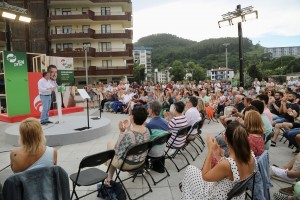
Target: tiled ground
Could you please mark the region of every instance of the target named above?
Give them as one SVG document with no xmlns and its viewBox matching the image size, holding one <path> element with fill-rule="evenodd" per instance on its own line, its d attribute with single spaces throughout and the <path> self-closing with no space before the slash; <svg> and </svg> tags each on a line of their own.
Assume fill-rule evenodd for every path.
<svg viewBox="0 0 300 200">
<path fill-rule="evenodd" d="M 87 142 L 76 144 L 57 147 L 58 151 L 58 165 L 62 166 L 67 172 L 69 174 L 76 172 L 80 161 L 84 156 L 99 152 L 106 150 L 106 145 L 109 140 L 116 140 L 119 133 L 117 124 L 119 120 L 128 118 L 128 115 L 115 114 L 104 112 L 102 116 L 111 119 L 111 128 L 109 134 L 105 134 L 103 137 Z M 181 194 L 178 187 L 179 182 L 181 182 L 184 174 L 184 170 L 178 173 L 174 166 L 170 161 L 166 161 L 166 165 L 170 173 L 170 177 L 155 186 L 152 183 L 150 178 L 147 174 L 146 176 L 150 182 L 154 192 L 148 194 L 140 199 L 153 199 L 158 198 L 168 200 L 175 199 L 180 199 Z M 272 147 L 270 150 L 270 163 L 273 164 L 281 165 L 293 158 L 292 150 L 288 148 L 286 144 L 279 142 L 277 147 Z M 127 183 L 130 193 L 133 197 L 139 194 L 146 189 L 147 184 L 138 177 L 134 183 L 128 181 Z M 212 122 L 208 125 L 206 120 L 203 129 L 203 133 L 204 139 L 207 134 L 214 136 L 223 130 L 222 126 L 218 123 Z M 5 144 L 4 136 L 4 132 L 6 128 L 12 125 L 0 121 L 0 152 L 2 151 L 9 150 L 13 148 L 11 145 Z M 193 162 L 190 157 L 188 157 L 192 164 L 199 167 L 202 166 L 205 158 L 207 149 L 204 149 L 204 152 Z M 9 153 L 0 153 L 0 170 L 9 164 Z M 272 179 L 273 186 L 271 189 L 271 194 L 279 190 L 279 188 L 288 186 L 289 185 Z M 0 182 L 3 183 L 8 176 L 12 175 L 12 171 L 8 168 L 1 172 L 0 173 Z M 78 187 L 79 194 L 84 194 L 89 190 L 95 189 L 96 186 L 91 186 L 89 187 Z M 100 199 L 93 194 L 83 199 L 93 200 Z M 98 115 L 96 110 L 92 110 L 93 115 L 99 116 Z M 71 114 L 74 115 L 85 115 L 85 111 L 84 113 Z M 153 173 L 158 178 L 161 175 Z M 124 172 L 123 177 L 128 176 Z M 179 158 L 177 161 L 182 162 Z M 105 169 L 104 165 L 102 168 Z"/>
</svg>

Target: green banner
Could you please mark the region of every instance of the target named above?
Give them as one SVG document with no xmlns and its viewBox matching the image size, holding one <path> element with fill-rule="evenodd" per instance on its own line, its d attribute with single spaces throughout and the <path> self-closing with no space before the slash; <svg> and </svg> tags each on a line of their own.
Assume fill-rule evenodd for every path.
<svg viewBox="0 0 300 200">
<path fill-rule="evenodd" d="M 58 70 L 57 83 L 68 86 L 73 86 L 74 84 L 74 71 L 72 70 Z"/>
<path fill-rule="evenodd" d="M 30 114 L 30 99 L 29 92 L 28 79 L 27 58 L 26 53 L 22 52 L 16 52 L 4 51 L 4 58 L 3 56 L 4 64 L 5 88 L 6 90 L 7 110 L 8 116 L 15 116 L 19 115 Z"/>
</svg>

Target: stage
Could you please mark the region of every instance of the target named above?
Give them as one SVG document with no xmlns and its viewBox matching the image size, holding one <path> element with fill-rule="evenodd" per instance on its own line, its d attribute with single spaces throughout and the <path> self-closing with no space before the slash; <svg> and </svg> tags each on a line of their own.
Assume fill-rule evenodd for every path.
<svg viewBox="0 0 300 200">
<path fill-rule="evenodd" d="M 37 113 L 25 115 L 12 116 L 8 116 L 7 113 L 1 113 L 0 116 L 0 121 L 6 122 L 9 123 L 19 122 L 27 118 L 31 117 L 38 118 L 40 117 L 40 113 Z M 62 114 L 69 114 L 78 112 L 82 112 L 84 111 L 84 107 L 80 106 L 74 106 L 76 107 L 62 108 Z M 57 115 L 57 111 L 56 109 L 54 110 L 50 110 L 49 112 L 49 116 L 53 116 Z"/>
<path fill-rule="evenodd" d="M 93 120 L 91 115 L 89 119 L 90 128 L 82 131 L 76 131 L 75 129 L 87 126 L 87 116 L 64 116 L 61 124 L 57 124 L 55 123 L 42 126 L 44 133 L 46 137 L 48 146 L 59 146 L 89 141 L 100 137 L 108 133 L 110 128 L 111 121 L 107 118 L 103 117 L 98 120 Z M 14 146 L 18 146 L 19 132 L 19 124 L 21 123 L 17 123 L 10 127 L 5 130 L 5 142 Z M 58 121 L 58 117 L 51 117 L 51 121 L 55 122 Z"/>
</svg>

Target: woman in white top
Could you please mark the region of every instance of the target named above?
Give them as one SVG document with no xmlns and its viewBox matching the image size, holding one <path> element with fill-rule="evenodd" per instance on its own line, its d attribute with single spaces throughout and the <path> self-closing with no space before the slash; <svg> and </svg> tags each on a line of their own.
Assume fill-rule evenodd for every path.
<svg viewBox="0 0 300 200">
<path fill-rule="evenodd" d="M 55 148 L 45 146 L 46 140 L 41 126 L 38 120 L 34 118 L 27 118 L 21 122 L 19 129 L 20 133 L 19 144 L 20 142 L 21 147 L 18 147 L 12 150 L 10 156 L 11 163 L 11 167 L 12 171 L 16 173 L 35 168 L 39 167 L 43 167 L 47 166 L 56 165 L 57 161 L 57 152 Z"/>
<path fill-rule="evenodd" d="M 222 152 L 215 139 L 209 136 L 207 137 L 208 153 L 202 170 L 190 165 L 186 170 L 181 187 L 183 193 L 181 199 L 219 199 L 217 200 L 227 199 L 227 195 L 228 193 L 238 181 L 245 179 L 253 173 L 255 160 L 251 152 L 248 136 L 246 129 L 240 125 L 238 121 L 233 121 L 228 126 L 225 132 L 224 138 L 228 145 L 230 154 L 228 158 L 223 157 L 219 161 L 213 168 L 211 164 L 213 153 L 216 157 L 220 157 L 221 152 Z M 245 200 L 245 192 L 234 199 Z"/>
</svg>

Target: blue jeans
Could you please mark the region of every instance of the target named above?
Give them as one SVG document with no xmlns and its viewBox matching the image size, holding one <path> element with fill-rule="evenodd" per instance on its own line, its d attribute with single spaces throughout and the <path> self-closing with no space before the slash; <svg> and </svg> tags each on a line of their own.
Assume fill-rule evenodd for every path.
<svg viewBox="0 0 300 200">
<path fill-rule="evenodd" d="M 273 120 L 274 125 L 275 124 L 280 123 L 287 122 L 288 120 L 282 117 L 274 117 Z"/>
<path fill-rule="evenodd" d="M 42 112 L 40 117 L 40 121 L 41 123 L 49 121 L 49 118 L 48 113 L 50 109 L 51 101 L 51 96 L 40 95 L 40 98 L 42 102 Z"/>
<path fill-rule="evenodd" d="M 294 128 L 296 129 L 292 129 L 283 133 L 283 136 L 287 138 L 291 143 L 292 144 L 296 147 L 299 148 L 295 139 L 296 135 L 300 134 L 300 128 Z"/>
</svg>

